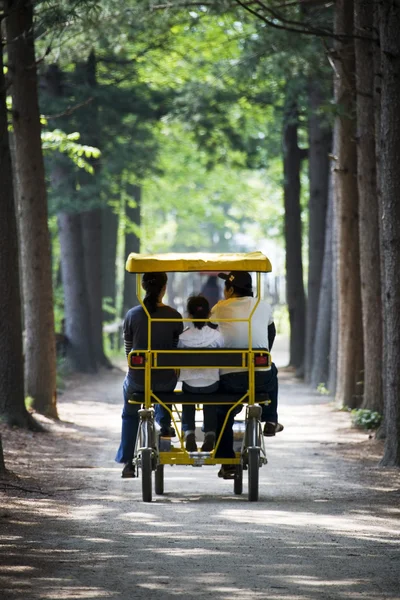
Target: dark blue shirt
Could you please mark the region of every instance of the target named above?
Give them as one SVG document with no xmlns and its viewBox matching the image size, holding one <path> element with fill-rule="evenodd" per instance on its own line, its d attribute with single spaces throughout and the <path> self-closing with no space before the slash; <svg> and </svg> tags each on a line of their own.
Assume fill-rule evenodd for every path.
<svg viewBox="0 0 400 600">
<path fill-rule="evenodd" d="M 159 306 L 154 313 L 150 314 L 152 318 L 169 319 L 173 320 L 170 322 L 152 323 L 151 328 L 151 349 L 156 350 L 166 350 L 176 348 L 178 343 L 179 337 L 183 330 L 183 325 L 182 321 L 174 322 L 177 319 L 182 319 L 181 314 L 169 306 Z M 147 316 L 142 306 L 136 306 L 128 311 L 125 318 L 123 328 L 124 334 L 125 348 L 128 353 L 131 350 L 147 350 L 148 344 L 148 321 Z M 158 387 L 168 385 L 169 382 L 173 388 L 177 378 L 174 369 L 154 369 L 152 372 L 152 389 L 156 391 Z M 138 386 L 144 386 L 144 370 L 140 369 L 129 369 L 128 377 Z"/>
</svg>

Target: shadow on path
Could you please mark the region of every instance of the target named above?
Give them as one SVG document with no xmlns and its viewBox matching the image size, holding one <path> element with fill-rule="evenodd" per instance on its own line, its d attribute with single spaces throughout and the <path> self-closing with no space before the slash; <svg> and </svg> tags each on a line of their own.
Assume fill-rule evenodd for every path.
<svg viewBox="0 0 400 600">
<path fill-rule="evenodd" d="M 142 504 L 140 480 L 121 480 L 119 466 L 112 462 L 119 439 L 122 373 L 106 372 L 95 379 L 82 377 L 75 388 L 69 387 L 58 404 L 63 422 L 52 425 L 50 434 L 18 436 L 6 451 L 6 460 L 21 477 L 17 485 L 26 489 L 4 488 L 0 516 L 0 587 L 2 600 L 15 599 L 41 600 L 114 598 L 120 600 L 184 598 L 227 600 L 233 599 L 306 600 L 400 599 L 399 472 L 378 469 L 367 462 L 342 457 L 341 446 L 352 443 L 361 447 L 368 441 L 365 435 L 348 430 L 348 415 L 334 411 L 328 400 L 307 389 L 287 372 L 281 370 L 280 419 L 286 426 L 283 433 L 267 442 L 269 463 L 260 471 L 260 502 L 249 504 L 246 499 L 246 486 L 242 497 L 233 496 L 232 482 L 217 479 L 218 468 L 172 467 L 165 470 L 165 494 L 150 504 Z"/>
</svg>

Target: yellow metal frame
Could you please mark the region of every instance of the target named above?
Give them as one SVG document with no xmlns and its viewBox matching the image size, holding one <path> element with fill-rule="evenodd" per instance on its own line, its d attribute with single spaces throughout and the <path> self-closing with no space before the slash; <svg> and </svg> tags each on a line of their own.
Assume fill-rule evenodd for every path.
<svg viewBox="0 0 400 600">
<path fill-rule="evenodd" d="M 248 322 L 248 350 L 220 348 L 217 352 L 243 354 L 242 368 L 247 368 L 249 373 L 249 389 L 239 400 L 231 405 L 228 411 L 214 449 L 211 456 L 203 459 L 201 463 L 206 465 L 225 464 L 241 464 L 240 453 L 236 453 L 236 458 L 214 458 L 230 415 L 233 410 L 247 399 L 248 406 L 255 405 L 255 366 L 254 355 L 259 353 L 252 348 L 252 318 L 255 311 L 260 302 L 261 280 L 261 272 L 271 272 L 271 262 L 260 252 L 246 254 L 206 255 L 202 254 L 190 255 L 147 255 L 129 254 L 126 265 L 126 270 L 135 273 L 169 271 L 183 272 L 225 270 L 241 270 L 256 271 L 256 302 L 248 318 L 242 319 L 213 319 L 212 322 Z M 143 302 L 140 277 L 136 277 L 136 283 L 137 297 L 147 316 L 148 324 L 148 346 L 147 351 L 132 350 L 128 357 L 139 354 L 144 356 L 145 383 L 144 396 L 144 409 L 151 409 L 153 399 L 162 406 L 171 414 L 171 418 L 176 428 L 177 423 L 172 410 L 151 390 L 151 370 L 155 368 L 162 369 L 168 369 L 191 368 L 186 366 L 180 367 L 157 367 L 157 354 L 168 353 L 180 354 L 183 350 L 151 350 L 151 331 L 152 323 L 159 322 L 210 322 L 210 319 L 153 319 Z M 173 449 L 159 452 L 159 464 L 170 464 L 193 465 L 197 463 L 184 448 L 183 435 L 180 435 L 180 449 Z M 225 368 L 219 365 L 193 368 Z M 184 349 L 185 353 L 198 353 L 197 351 Z M 197 397 L 192 404 L 200 404 Z M 215 402 L 207 404 L 217 405 L 222 403 Z M 138 403 L 131 399 L 130 403 Z"/>
</svg>

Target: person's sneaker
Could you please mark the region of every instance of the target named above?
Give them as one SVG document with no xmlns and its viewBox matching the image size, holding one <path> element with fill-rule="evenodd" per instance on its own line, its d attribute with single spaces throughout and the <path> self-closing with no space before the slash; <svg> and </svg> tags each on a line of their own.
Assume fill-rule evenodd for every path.
<svg viewBox="0 0 400 600">
<path fill-rule="evenodd" d="M 263 431 L 263 435 L 267 437 L 271 437 L 277 435 L 275 434 L 281 432 L 284 428 L 283 424 L 270 422 L 265 422 Z"/>
<path fill-rule="evenodd" d="M 226 464 L 222 465 L 218 473 L 218 477 L 220 478 L 227 479 L 234 479 L 236 471 L 236 465 L 232 464 Z"/>
<path fill-rule="evenodd" d="M 126 463 L 122 471 L 121 477 L 124 478 L 135 478 L 136 476 L 135 466 L 130 463 Z"/>
<path fill-rule="evenodd" d="M 174 428 L 170 426 L 171 427 L 167 427 L 163 426 L 165 427 L 161 427 L 160 432 L 160 436 L 163 437 L 172 438 L 176 437 L 176 433 Z"/>
<path fill-rule="evenodd" d="M 197 452 L 197 446 L 195 436 L 196 435 L 192 432 L 189 433 L 185 435 L 185 447 L 188 452 Z"/>
<path fill-rule="evenodd" d="M 215 443 L 215 433 L 213 432 L 207 432 L 205 435 L 204 441 L 202 445 L 201 450 L 203 452 L 210 452 L 214 449 Z"/>
</svg>

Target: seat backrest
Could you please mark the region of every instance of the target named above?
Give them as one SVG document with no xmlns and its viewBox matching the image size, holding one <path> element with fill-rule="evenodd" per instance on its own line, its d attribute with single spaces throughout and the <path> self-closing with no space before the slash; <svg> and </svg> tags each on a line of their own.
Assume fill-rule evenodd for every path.
<svg viewBox="0 0 400 600">
<path fill-rule="evenodd" d="M 128 355 L 128 363 L 131 368 L 144 368 L 146 357 L 148 355 L 152 368 L 194 368 L 198 367 L 203 368 L 248 368 L 250 360 L 254 357 L 255 367 L 269 367 L 271 363 L 270 352 L 266 349 L 258 349 L 251 351 L 247 349 L 220 349 L 216 350 L 204 349 L 187 349 L 173 350 L 133 351 Z"/>
</svg>

